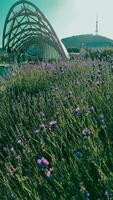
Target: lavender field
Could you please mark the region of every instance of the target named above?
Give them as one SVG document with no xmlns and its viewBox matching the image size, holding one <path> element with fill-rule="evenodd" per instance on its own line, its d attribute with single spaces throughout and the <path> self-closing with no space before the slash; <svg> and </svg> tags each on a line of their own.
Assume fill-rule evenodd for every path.
<svg viewBox="0 0 113 200">
<path fill-rule="evenodd" d="M 38 66 L 25 66 L 13 72 L 13 74 L 4 79 L 0 79 L 0 200 L 102 200 L 106 199 L 111 200 L 113 199 L 113 114 L 113 68 L 111 63 L 94 61 L 78 62 L 74 62 L 62 63 L 54 65 Z"/>
</svg>

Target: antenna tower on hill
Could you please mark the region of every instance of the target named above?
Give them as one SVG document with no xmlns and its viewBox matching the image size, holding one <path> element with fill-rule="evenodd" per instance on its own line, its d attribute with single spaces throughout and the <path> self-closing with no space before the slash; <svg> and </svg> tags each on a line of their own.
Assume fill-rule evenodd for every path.
<svg viewBox="0 0 113 200">
<path fill-rule="evenodd" d="M 99 32 L 98 23 L 99 25 L 98 20 L 98 15 L 96 15 L 96 34 L 97 36 Z"/>
</svg>

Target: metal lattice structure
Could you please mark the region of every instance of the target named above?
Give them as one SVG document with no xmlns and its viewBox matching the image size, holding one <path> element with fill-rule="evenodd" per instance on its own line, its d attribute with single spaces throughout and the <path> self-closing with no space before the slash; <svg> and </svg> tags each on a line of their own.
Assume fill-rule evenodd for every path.
<svg viewBox="0 0 113 200">
<path fill-rule="evenodd" d="M 60 58 L 66 59 L 69 56 L 67 56 L 64 48 L 58 38 L 54 30 L 49 22 L 44 15 L 37 6 L 30 2 L 26 0 L 22 0 L 17 2 L 10 8 L 10 9 L 7 15 L 4 27 L 3 36 L 3 50 L 6 51 L 22 53 L 26 52 L 29 53 L 33 54 L 37 56 L 41 59 L 43 60 L 47 60 L 53 58 L 61 59 Z"/>
</svg>

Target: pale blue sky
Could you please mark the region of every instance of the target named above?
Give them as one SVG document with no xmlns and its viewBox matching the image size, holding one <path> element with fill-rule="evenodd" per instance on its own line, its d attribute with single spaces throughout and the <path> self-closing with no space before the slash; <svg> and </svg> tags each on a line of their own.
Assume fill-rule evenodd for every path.
<svg viewBox="0 0 113 200">
<path fill-rule="evenodd" d="M 96 21 L 96 13 L 98 13 L 99 23 L 99 34 L 110 38 L 113 39 L 113 27 L 112 23 L 113 17 L 113 0 L 29 0 L 34 3 L 40 8 L 51 23 L 60 39 L 64 37 L 81 34 L 85 34 L 89 33 L 93 34 L 95 33 Z M 3 25 L 8 11 L 8 10 L 12 4 L 16 2 L 16 0 L 0 0 L 0 43 L 1 45 Z"/>
</svg>

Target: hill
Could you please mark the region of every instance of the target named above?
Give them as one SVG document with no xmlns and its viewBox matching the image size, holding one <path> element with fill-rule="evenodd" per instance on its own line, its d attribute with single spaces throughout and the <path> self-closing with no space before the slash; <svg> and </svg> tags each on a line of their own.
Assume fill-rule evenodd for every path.
<svg viewBox="0 0 113 200">
<path fill-rule="evenodd" d="M 87 35 L 80 35 L 69 37 L 62 39 L 62 41 L 65 46 L 68 50 L 71 49 L 75 48 L 80 49 L 83 47 L 86 48 L 110 48 L 112 47 L 113 49 L 113 40 L 110 39 L 99 35 L 85 34 Z"/>
</svg>

